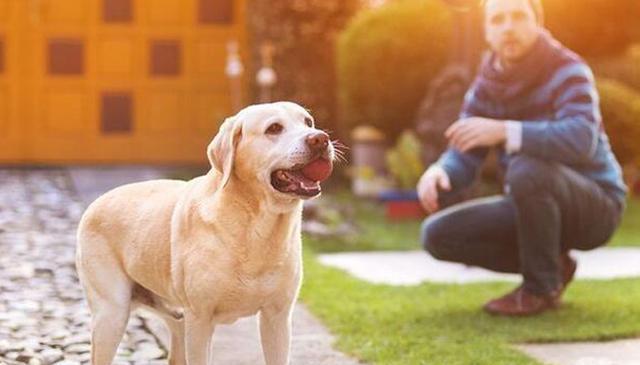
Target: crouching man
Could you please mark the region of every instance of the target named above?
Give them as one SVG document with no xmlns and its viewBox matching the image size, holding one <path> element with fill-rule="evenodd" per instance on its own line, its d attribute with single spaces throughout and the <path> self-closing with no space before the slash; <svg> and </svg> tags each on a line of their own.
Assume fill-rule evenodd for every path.
<svg viewBox="0 0 640 365">
<path fill-rule="evenodd" d="M 438 211 L 450 195 L 460 191 L 472 182 L 489 148 L 499 148 L 501 165 L 506 169 L 504 195 L 475 200 L 452 206 L 430 216 L 423 224 L 422 239 L 425 249 L 437 259 L 474 265 L 496 271 L 522 274 L 523 283 L 513 291 L 486 304 L 484 309 L 492 314 L 518 316 L 537 314 L 558 307 L 563 292 L 574 276 L 577 264 L 568 254 L 570 249 L 589 250 L 605 244 L 617 227 L 624 209 L 626 190 L 619 165 L 611 151 L 602 123 L 597 92 L 591 70 L 579 56 L 564 47 L 543 28 L 543 16 L 539 0 L 487 0 L 484 5 L 485 36 L 490 48 L 475 79 L 466 96 L 460 119 L 445 132 L 451 146 L 423 175 L 417 187 L 421 202 L 430 213 Z"/>
</svg>

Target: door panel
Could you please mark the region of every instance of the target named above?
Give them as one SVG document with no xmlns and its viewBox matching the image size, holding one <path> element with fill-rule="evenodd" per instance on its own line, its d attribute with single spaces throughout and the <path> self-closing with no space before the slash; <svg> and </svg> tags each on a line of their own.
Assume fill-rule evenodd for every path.
<svg viewBox="0 0 640 365">
<path fill-rule="evenodd" d="M 23 24 L 20 20 L 21 15 L 24 11 L 22 2 L 10 0 L 0 0 L 0 163 L 15 162 L 22 162 L 26 154 L 24 123 L 21 123 L 22 117 L 21 99 L 22 87 L 20 76 L 24 71 L 20 62 L 19 52 L 21 43 L 21 32 Z"/>
<path fill-rule="evenodd" d="M 147 6 L 145 10 L 146 20 L 147 24 L 156 27 L 161 28 L 165 26 L 176 26 L 185 24 L 190 3 L 190 1 L 172 0 L 154 0 L 153 6 Z"/>
<path fill-rule="evenodd" d="M 87 93 L 85 89 L 80 88 L 67 90 L 56 88 L 43 94 L 43 99 L 44 103 L 41 106 L 41 117 L 45 122 L 45 128 L 41 131 L 48 136 L 79 136 L 89 132 L 93 132 L 90 124 L 85 122 L 90 119 L 88 107 Z"/>
<path fill-rule="evenodd" d="M 184 98 L 184 92 L 172 88 L 164 91 L 154 89 L 150 90 L 146 93 L 147 97 L 145 100 L 147 114 L 143 118 L 140 128 L 140 132 L 152 134 L 158 133 L 162 134 L 167 133 L 171 133 L 175 138 L 175 133 L 179 133 L 184 132 L 184 124 L 176 123 L 177 120 L 183 120 L 185 115 Z"/>
<path fill-rule="evenodd" d="M 229 116 L 228 111 L 231 110 L 231 101 L 229 93 L 215 89 L 213 90 L 196 90 L 191 99 L 196 101 L 195 110 L 196 114 L 195 116 L 196 128 L 202 133 L 211 132 L 212 125 L 222 121 Z"/>
<path fill-rule="evenodd" d="M 35 0 L 34 7 L 40 7 L 34 10 L 39 12 L 42 23 L 48 26 L 55 27 L 59 27 L 76 26 L 80 24 L 89 24 L 89 14 L 91 7 L 95 2 L 94 1 L 62 0 Z"/>
<path fill-rule="evenodd" d="M 102 37 L 96 40 L 98 44 L 97 50 L 98 74 L 102 77 L 108 78 L 117 77 L 134 80 L 135 63 L 137 56 L 135 53 L 135 41 L 126 37 L 108 36 Z"/>
<path fill-rule="evenodd" d="M 129 162 L 206 162 L 205 150 L 223 118 L 231 114 L 228 85 L 224 72 L 227 42 L 234 39 L 245 45 L 244 14 L 244 1 L 213 0 L 33 0 L 0 0 L 0 162 L 62 163 Z M 225 12 L 220 14 L 201 14 L 208 11 Z"/>
</svg>

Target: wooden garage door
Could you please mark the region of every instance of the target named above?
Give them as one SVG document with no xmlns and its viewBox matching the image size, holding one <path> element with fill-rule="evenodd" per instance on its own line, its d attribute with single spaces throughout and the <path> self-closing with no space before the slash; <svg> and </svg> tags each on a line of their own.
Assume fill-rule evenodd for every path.
<svg viewBox="0 0 640 365">
<path fill-rule="evenodd" d="M 19 75 L 25 71 L 18 56 L 18 48 L 21 44 L 20 29 L 23 24 L 20 20 L 22 15 L 17 2 L 10 0 L 0 0 L 0 155 L 5 160 L 19 160 L 27 154 L 27 147 L 25 140 L 24 121 L 23 110 L 20 87 L 24 86 L 20 81 Z"/>
<path fill-rule="evenodd" d="M 17 26 L 6 25 L 0 36 L 21 37 L 22 49 L 16 50 L 10 38 L 6 43 L 15 54 L 11 60 L 25 69 L 6 73 L 5 89 L 0 78 L 0 93 L 12 94 L 7 100 L 16 100 L 4 117 L 5 125 L 24 124 L 16 128 L 13 153 L 2 153 L 2 159 L 11 161 L 55 163 L 92 162 L 196 162 L 205 160 L 204 150 L 223 118 L 231 113 L 227 80 L 224 74 L 227 41 L 237 40 L 244 46 L 244 1 L 216 0 L 20 0 L 13 14 Z M 0 119 L 4 112 L 0 103 Z M 25 32 L 16 32 L 21 26 Z M 0 0 L 10 3 L 14 0 Z"/>
</svg>

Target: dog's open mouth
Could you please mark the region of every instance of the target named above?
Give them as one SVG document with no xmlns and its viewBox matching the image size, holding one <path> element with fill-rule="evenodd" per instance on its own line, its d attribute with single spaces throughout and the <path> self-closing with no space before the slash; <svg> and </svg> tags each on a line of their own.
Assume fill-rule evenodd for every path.
<svg viewBox="0 0 640 365">
<path fill-rule="evenodd" d="M 292 169 L 281 169 L 273 171 L 271 175 L 271 184 L 276 190 L 284 193 L 296 195 L 302 197 L 313 197 L 317 195 L 321 192 L 320 182 L 328 178 L 331 173 L 333 167 L 331 161 L 321 157 L 306 164 L 295 165 Z"/>
</svg>

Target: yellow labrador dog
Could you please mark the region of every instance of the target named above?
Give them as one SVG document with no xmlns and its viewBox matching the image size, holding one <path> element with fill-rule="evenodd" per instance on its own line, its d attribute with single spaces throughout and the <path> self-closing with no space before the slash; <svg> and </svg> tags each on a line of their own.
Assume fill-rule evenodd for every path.
<svg viewBox="0 0 640 365">
<path fill-rule="evenodd" d="M 289 364 L 292 308 L 297 297 L 301 281 L 301 222 L 302 200 L 320 195 L 320 182 L 330 175 L 335 152 L 327 134 L 315 128 L 313 118 L 304 108 L 290 101 L 249 106 L 225 121 L 206 151 L 212 168 L 206 175 L 188 181 L 158 180 L 126 185 L 110 191 L 92 203 L 82 217 L 78 231 L 77 268 L 92 314 L 92 365 L 110 365 L 124 331 L 131 311 L 140 306 L 150 309 L 164 319 L 171 333 L 170 364 L 204 365 L 208 362 L 211 336 L 216 325 L 233 322 L 239 318 L 259 313 L 261 341 L 266 365 Z"/>
</svg>

